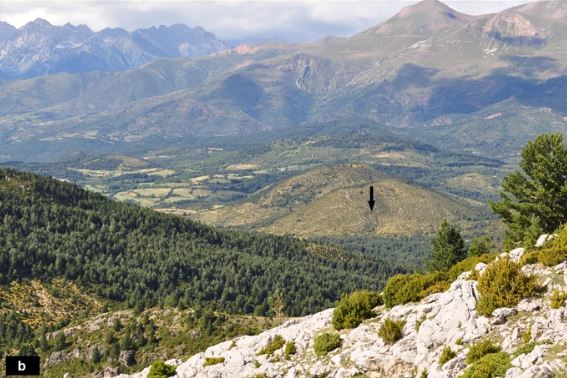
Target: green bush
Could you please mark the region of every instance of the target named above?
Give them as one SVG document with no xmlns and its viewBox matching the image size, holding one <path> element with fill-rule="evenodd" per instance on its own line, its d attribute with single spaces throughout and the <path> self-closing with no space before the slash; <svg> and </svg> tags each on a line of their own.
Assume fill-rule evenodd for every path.
<svg viewBox="0 0 567 378">
<path fill-rule="evenodd" d="M 538 261 L 544 265 L 550 267 L 555 266 L 567 260 L 567 249 L 553 248 L 546 248 L 548 249 L 543 249 L 538 252 Z"/>
<path fill-rule="evenodd" d="M 522 256 L 520 260 L 520 265 L 522 266 L 531 264 L 535 264 L 539 262 L 539 250 L 527 250 Z"/>
<path fill-rule="evenodd" d="M 457 263 L 450 268 L 447 273 L 448 282 L 452 282 L 460 276 L 464 272 L 473 271 L 477 264 L 482 263 L 488 264 L 494 261 L 497 255 L 493 253 L 491 254 L 485 254 L 478 256 L 471 256 Z"/>
<path fill-rule="evenodd" d="M 314 346 L 315 353 L 319 356 L 323 356 L 332 351 L 340 347 L 341 345 L 341 340 L 338 334 L 324 333 L 315 337 Z"/>
<path fill-rule="evenodd" d="M 553 309 L 558 309 L 564 307 L 567 301 L 567 292 L 558 290 L 554 290 L 551 294 L 550 299 L 550 307 Z"/>
<path fill-rule="evenodd" d="M 447 362 L 456 357 L 456 353 L 449 347 L 451 346 L 445 346 L 441 354 L 439 359 L 439 363 L 440 365 L 444 365 Z"/>
<path fill-rule="evenodd" d="M 470 364 L 477 361 L 487 354 L 497 353 L 501 351 L 501 349 L 499 346 L 495 345 L 489 340 L 483 340 L 470 346 L 466 359 L 467 363 Z"/>
<path fill-rule="evenodd" d="M 204 362 L 203 365 L 205 367 L 223 363 L 225 362 L 225 358 L 223 357 L 206 357 Z"/>
<path fill-rule="evenodd" d="M 484 356 L 470 366 L 460 378 L 489 378 L 504 377 L 507 370 L 511 367 L 511 363 L 509 355 L 503 352 L 493 353 Z"/>
<path fill-rule="evenodd" d="M 153 363 L 150 368 L 147 378 L 164 378 L 176 375 L 176 367 L 166 364 L 162 361 L 157 360 Z"/>
<path fill-rule="evenodd" d="M 292 355 L 296 354 L 296 346 L 294 341 L 290 341 L 286 343 L 284 351 L 284 357 L 287 361 L 288 360 L 290 359 Z"/>
<path fill-rule="evenodd" d="M 545 245 L 543 249 L 539 250 L 538 255 L 539 262 L 547 266 L 554 266 L 563 262 L 567 260 L 567 225 L 558 233 L 556 237 L 547 243 Z"/>
<path fill-rule="evenodd" d="M 392 344 L 402 338 L 403 334 L 403 329 L 405 325 L 405 321 L 401 320 L 397 321 L 389 318 L 386 318 L 380 328 L 378 334 L 384 341 L 387 344 Z"/>
<path fill-rule="evenodd" d="M 536 343 L 532 341 L 522 345 L 522 346 L 516 349 L 513 355 L 515 357 L 517 357 L 522 354 L 527 354 L 531 353 L 534 349 L 536 345 Z"/>
<path fill-rule="evenodd" d="M 537 289 L 537 284 L 536 277 L 527 277 L 521 270 L 520 265 L 513 262 L 506 258 L 501 258 L 488 266 L 486 270 L 481 276 L 478 281 L 478 289 L 481 296 L 477 306 L 477 312 L 482 315 L 490 316 L 495 308 L 516 306 L 520 300 L 536 295 Z"/>
<path fill-rule="evenodd" d="M 392 276 L 387 282 L 383 294 L 384 303 L 388 307 L 392 307 L 399 304 L 403 304 L 418 301 L 430 294 L 434 292 L 443 291 L 447 289 L 449 285 L 445 274 L 437 272 L 426 274 L 407 274 Z M 431 290 L 433 286 L 435 289 Z"/>
<path fill-rule="evenodd" d="M 373 317 L 372 309 L 377 306 L 383 303 L 381 295 L 375 291 L 363 290 L 354 292 L 349 295 L 343 295 L 333 313 L 332 323 L 334 328 L 338 330 L 346 328 L 356 328 L 363 320 Z"/>
<path fill-rule="evenodd" d="M 434 272 L 426 274 L 414 273 L 416 274 L 404 274 L 393 276 L 387 282 L 383 294 L 384 305 L 390 308 L 396 305 L 416 302 L 431 294 L 445 291 L 456 278 L 464 272 L 473 270 L 478 263 L 491 263 L 495 258 L 497 254 L 484 254 L 486 255 L 468 257 L 452 266 L 446 273 L 438 272 Z"/>
<path fill-rule="evenodd" d="M 285 343 L 285 339 L 281 336 L 279 335 L 275 335 L 273 339 L 263 348 L 262 348 L 258 354 L 259 355 L 271 355 L 276 351 L 283 347 Z"/>
</svg>

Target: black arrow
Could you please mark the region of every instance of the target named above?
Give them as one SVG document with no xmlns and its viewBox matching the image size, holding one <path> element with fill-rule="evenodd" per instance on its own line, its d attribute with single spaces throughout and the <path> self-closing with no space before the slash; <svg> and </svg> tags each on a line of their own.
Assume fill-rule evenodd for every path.
<svg viewBox="0 0 567 378">
<path fill-rule="evenodd" d="M 370 198 L 368 202 L 371 211 L 372 213 L 375 204 L 374 197 L 374 190 L 373 186 L 370 186 L 369 192 Z"/>
</svg>

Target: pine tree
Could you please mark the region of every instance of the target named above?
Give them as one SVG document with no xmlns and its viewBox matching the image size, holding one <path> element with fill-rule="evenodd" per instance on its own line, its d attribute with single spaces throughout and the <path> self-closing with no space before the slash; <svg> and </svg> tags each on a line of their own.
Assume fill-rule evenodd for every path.
<svg viewBox="0 0 567 378">
<path fill-rule="evenodd" d="M 284 310 L 286 306 L 285 300 L 281 289 L 279 288 L 273 292 L 268 299 L 269 304 L 272 311 L 275 315 L 276 318 L 281 318 L 284 314 Z"/>
<path fill-rule="evenodd" d="M 503 217 L 504 221 L 508 226 L 506 237 L 507 246 L 514 246 L 526 241 L 529 236 L 528 233 L 540 228 L 542 232 L 553 232 L 567 221 L 567 147 L 564 142 L 562 134 L 544 134 L 529 142 L 523 149 L 521 154 L 520 169 L 505 177 L 502 184 L 501 201 L 490 204 L 492 209 Z M 537 224 L 533 224 L 533 220 L 537 220 Z"/>
<path fill-rule="evenodd" d="M 467 254 L 469 257 L 474 256 L 478 256 L 489 253 L 494 246 L 491 238 L 487 236 L 488 237 L 482 237 L 474 238 L 471 242 L 470 246 L 469 246 Z"/>
<path fill-rule="evenodd" d="M 466 256 L 466 251 L 464 247 L 464 241 L 458 229 L 446 220 L 444 220 L 438 228 L 436 237 L 432 241 L 432 259 L 430 262 L 430 269 L 433 270 L 446 271 L 453 265 L 459 261 L 463 260 Z"/>
</svg>

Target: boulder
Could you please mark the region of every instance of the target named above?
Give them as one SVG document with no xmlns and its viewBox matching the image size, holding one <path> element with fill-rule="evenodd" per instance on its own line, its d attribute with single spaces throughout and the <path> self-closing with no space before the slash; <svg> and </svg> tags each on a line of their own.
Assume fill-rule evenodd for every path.
<svg viewBox="0 0 567 378">
<path fill-rule="evenodd" d="M 544 234 L 540 236 L 539 237 L 536 242 L 535 247 L 537 247 L 539 248 L 544 246 L 544 244 L 553 239 L 558 236 L 556 235 L 558 234 Z"/>
</svg>

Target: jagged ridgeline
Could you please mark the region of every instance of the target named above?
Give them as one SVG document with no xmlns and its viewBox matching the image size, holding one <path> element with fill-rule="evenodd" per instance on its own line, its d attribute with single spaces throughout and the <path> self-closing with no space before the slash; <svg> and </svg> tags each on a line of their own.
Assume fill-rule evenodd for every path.
<svg viewBox="0 0 567 378">
<path fill-rule="evenodd" d="M 298 239 L 243 232 L 220 231 L 186 219 L 157 213 L 151 210 L 112 201 L 71 184 L 31 174 L 0 169 L 0 284 L 5 285 L 17 280 L 33 278 L 43 280 L 61 277 L 76 283 L 85 290 L 100 297 L 132 306 L 141 302 L 148 306 L 167 303 L 174 305 L 181 301 L 186 305 L 211 305 L 216 309 L 237 313 L 266 313 L 269 294 L 279 288 L 283 291 L 286 304 L 285 313 L 294 316 L 310 313 L 333 306 L 341 294 L 360 288 L 381 287 L 385 279 L 399 270 L 375 259 L 345 253 L 335 248 L 309 245 Z"/>
</svg>

